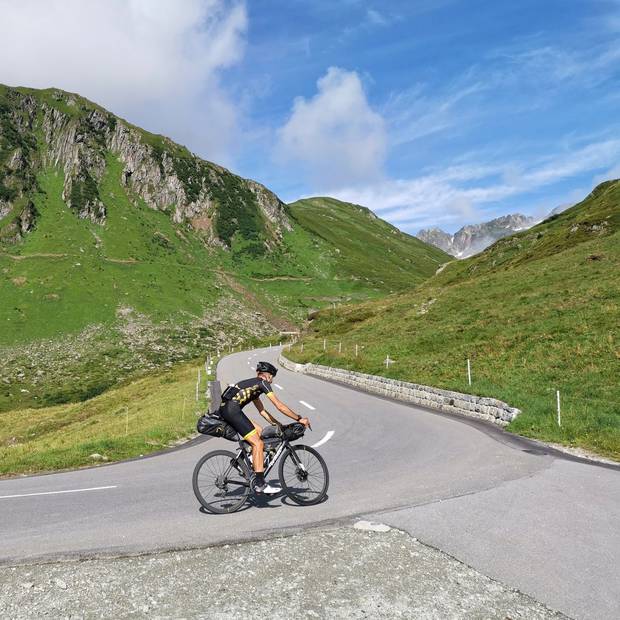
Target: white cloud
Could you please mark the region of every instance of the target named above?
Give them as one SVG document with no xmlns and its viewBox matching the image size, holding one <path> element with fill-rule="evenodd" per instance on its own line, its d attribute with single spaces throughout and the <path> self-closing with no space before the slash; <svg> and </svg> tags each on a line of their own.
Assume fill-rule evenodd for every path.
<svg viewBox="0 0 620 620">
<path fill-rule="evenodd" d="M 44 88 L 54 86 L 82 94 L 132 121 L 159 133 L 167 134 L 204 155 L 217 159 L 228 158 L 235 135 L 238 111 L 220 83 L 220 71 L 239 61 L 243 54 L 247 18 L 244 3 L 221 0 L 79 0 L 0 0 L 3 27 L 0 39 L 0 82 Z"/>
<path fill-rule="evenodd" d="M 451 86 L 447 93 L 439 96 L 428 96 L 425 92 L 429 89 L 421 83 L 408 90 L 391 94 L 383 109 L 383 113 L 388 122 L 390 130 L 390 144 L 395 146 L 406 144 L 430 135 L 460 126 L 465 126 L 465 121 L 481 111 L 462 107 L 464 102 L 487 88 L 481 82 L 477 82 L 467 79 Z M 461 108 L 456 112 L 460 104 Z"/>
<path fill-rule="evenodd" d="M 387 18 L 381 13 L 375 9 L 369 8 L 366 13 L 366 17 L 369 23 L 378 26 L 384 26 L 389 23 L 389 19 Z"/>
<path fill-rule="evenodd" d="M 616 40 L 605 40 L 601 43 L 580 48 L 564 48 L 551 45 L 532 46 L 530 41 L 507 48 L 496 50 L 490 59 L 499 61 L 499 65 L 491 75 L 491 80 L 499 85 L 514 83 L 536 87 L 545 86 L 545 90 L 540 94 L 549 97 L 548 89 L 563 87 L 583 89 L 596 87 L 612 77 L 620 68 L 620 46 Z"/>
<path fill-rule="evenodd" d="M 605 169 L 608 174 L 617 172 L 620 161 L 620 140 L 607 140 L 573 148 L 570 152 L 557 153 L 552 157 L 528 163 L 512 162 L 497 164 L 474 165 L 460 164 L 411 179 L 388 179 L 358 187 L 344 188 L 334 193 L 335 198 L 367 206 L 389 221 L 407 230 L 414 231 L 422 227 L 442 225 L 449 228 L 489 217 L 484 210 L 501 201 L 529 194 L 547 186 L 584 173 L 593 173 L 593 183 L 602 180 L 596 175 Z M 549 209 L 556 205 L 550 203 Z"/>
<path fill-rule="evenodd" d="M 370 108 L 358 73 L 332 67 L 317 82 L 318 93 L 310 99 L 300 97 L 295 100 L 290 118 L 280 130 L 277 148 L 278 157 L 281 161 L 296 162 L 315 185 L 328 189 L 380 177 L 385 159 L 387 138 L 384 119 Z"/>
</svg>

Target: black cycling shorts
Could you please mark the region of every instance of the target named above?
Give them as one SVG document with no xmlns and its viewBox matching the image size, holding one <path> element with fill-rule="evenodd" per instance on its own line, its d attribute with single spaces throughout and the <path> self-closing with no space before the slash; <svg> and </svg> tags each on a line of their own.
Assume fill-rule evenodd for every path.
<svg viewBox="0 0 620 620">
<path fill-rule="evenodd" d="M 244 439 L 256 432 L 256 428 L 246 415 L 245 415 L 237 402 L 233 401 L 226 401 L 222 406 L 220 410 L 220 414 L 223 420 L 232 426 Z"/>
</svg>

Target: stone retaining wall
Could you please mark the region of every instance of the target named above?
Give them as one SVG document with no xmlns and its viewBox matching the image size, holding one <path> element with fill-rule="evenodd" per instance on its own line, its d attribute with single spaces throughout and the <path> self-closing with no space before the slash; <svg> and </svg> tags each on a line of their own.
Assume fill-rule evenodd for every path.
<svg viewBox="0 0 620 620">
<path fill-rule="evenodd" d="M 455 392 L 388 378 L 314 364 L 301 364 L 293 362 L 280 354 L 279 362 L 282 367 L 292 371 L 319 377 L 354 387 L 361 390 L 448 413 L 454 413 L 485 420 L 504 427 L 520 414 L 520 410 L 496 399 Z"/>
</svg>

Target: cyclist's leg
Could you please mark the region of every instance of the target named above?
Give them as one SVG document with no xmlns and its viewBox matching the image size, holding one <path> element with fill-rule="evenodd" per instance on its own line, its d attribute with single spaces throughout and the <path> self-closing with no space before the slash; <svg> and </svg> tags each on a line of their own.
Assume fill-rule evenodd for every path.
<svg viewBox="0 0 620 620">
<path fill-rule="evenodd" d="M 260 473 L 264 472 L 264 443 L 261 438 L 261 427 L 254 423 L 253 422 L 255 428 L 250 434 L 245 436 L 244 438 L 252 447 L 252 463 L 253 469 L 256 473 Z"/>
<path fill-rule="evenodd" d="M 233 401 L 228 401 L 222 408 L 221 414 L 222 418 L 236 430 L 252 447 L 252 463 L 254 471 L 259 473 L 264 471 L 264 444 L 261 438 L 261 427 L 251 421 L 243 412 L 238 404 Z"/>
</svg>

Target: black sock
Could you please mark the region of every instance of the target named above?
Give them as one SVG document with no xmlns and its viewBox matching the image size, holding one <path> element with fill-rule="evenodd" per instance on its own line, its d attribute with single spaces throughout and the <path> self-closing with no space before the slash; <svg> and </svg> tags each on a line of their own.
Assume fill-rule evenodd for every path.
<svg viewBox="0 0 620 620">
<path fill-rule="evenodd" d="M 255 472 L 255 478 L 257 483 L 260 484 L 264 483 L 265 482 L 264 477 L 264 472 Z"/>
</svg>

